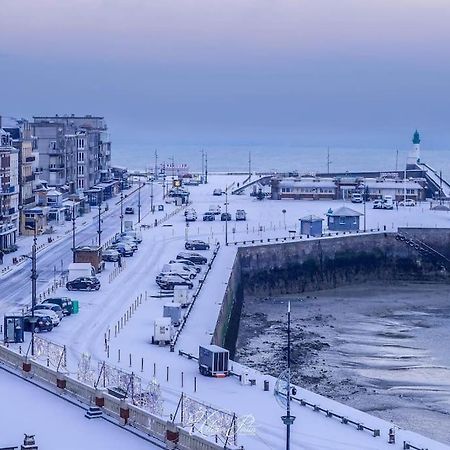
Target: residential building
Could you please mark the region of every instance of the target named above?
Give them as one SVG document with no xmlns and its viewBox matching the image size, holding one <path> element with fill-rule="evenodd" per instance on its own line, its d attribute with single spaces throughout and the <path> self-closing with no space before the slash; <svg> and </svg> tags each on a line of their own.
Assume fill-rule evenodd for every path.
<svg viewBox="0 0 450 450">
<path fill-rule="evenodd" d="M 91 189 L 98 183 L 110 180 L 111 147 L 106 124 L 103 117 L 87 115 L 83 116 L 68 115 L 62 116 L 35 116 L 32 125 L 33 133 L 39 155 L 39 178 L 48 181 L 49 186 L 56 187 L 67 185 L 72 193 Z"/>
<path fill-rule="evenodd" d="M 33 151 L 33 143 L 31 133 L 31 127 L 28 121 L 24 120 L 19 120 L 16 126 L 10 127 L 3 127 L 4 131 L 8 132 L 12 140 L 12 145 L 19 151 L 19 170 L 18 174 L 19 186 L 19 215 L 20 225 L 19 229 L 21 234 L 24 232 L 25 220 L 24 209 L 33 205 L 35 199 L 33 190 L 34 176 L 33 166 L 37 158 L 36 154 Z"/>
<path fill-rule="evenodd" d="M 16 242 L 18 230 L 19 185 L 19 151 L 13 146 L 13 142 L 9 133 L 0 128 L 0 250 L 4 252 L 12 249 Z"/>
</svg>

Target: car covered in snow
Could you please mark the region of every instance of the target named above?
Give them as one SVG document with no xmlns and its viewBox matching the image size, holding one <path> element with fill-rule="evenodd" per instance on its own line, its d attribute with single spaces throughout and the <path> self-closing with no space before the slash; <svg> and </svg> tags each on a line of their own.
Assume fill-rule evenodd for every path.
<svg viewBox="0 0 450 450">
<path fill-rule="evenodd" d="M 117 250 L 111 248 L 104 250 L 102 253 L 102 260 L 108 262 L 118 262 L 120 258 L 120 254 Z"/>
<path fill-rule="evenodd" d="M 383 201 L 379 199 L 378 199 L 373 202 L 373 209 L 383 209 Z"/>
<path fill-rule="evenodd" d="M 73 312 L 73 304 L 71 299 L 67 297 L 53 297 L 47 299 L 42 303 L 45 304 L 54 304 L 59 305 L 62 309 L 63 313 L 67 316 L 72 314 Z"/>
<path fill-rule="evenodd" d="M 201 270 L 201 268 L 197 265 L 191 261 L 184 259 L 178 259 L 174 260 L 170 260 L 168 264 L 181 263 L 196 270 L 196 271 L 198 274 Z"/>
<path fill-rule="evenodd" d="M 221 206 L 219 205 L 210 205 L 209 210 L 209 212 L 213 213 L 215 215 L 219 215 L 221 212 Z"/>
<path fill-rule="evenodd" d="M 166 290 L 172 290 L 176 286 L 187 286 L 190 290 L 193 286 L 193 282 L 186 276 L 182 275 L 178 273 L 168 272 L 161 272 L 156 278 L 156 282 L 161 289 Z"/>
<path fill-rule="evenodd" d="M 399 202 L 399 206 L 413 207 L 416 206 L 416 202 L 412 199 L 407 199 Z"/>
</svg>

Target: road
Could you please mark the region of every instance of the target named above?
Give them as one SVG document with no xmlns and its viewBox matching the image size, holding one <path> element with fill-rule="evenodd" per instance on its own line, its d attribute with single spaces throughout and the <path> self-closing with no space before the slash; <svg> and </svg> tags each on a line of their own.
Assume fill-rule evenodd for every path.
<svg viewBox="0 0 450 450">
<path fill-rule="evenodd" d="M 29 304 L 31 300 L 31 283 L 30 279 L 31 265 L 31 260 L 27 260 L 9 274 L 1 278 L 0 314 L 16 311 Z M 37 262 L 38 275 L 37 288 L 38 293 L 48 285 L 55 277 L 60 275 L 62 270 L 67 270 L 67 266 L 72 260 L 72 235 L 70 232 L 59 241 L 38 253 Z M 104 215 L 102 225 L 102 243 L 114 236 L 120 229 L 120 197 L 116 196 L 108 202 L 109 206 L 108 212 Z M 91 222 L 76 232 L 76 245 L 97 243 L 98 237 L 98 215 L 84 219 Z M 141 221 L 149 223 L 148 217 L 151 213 L 150 208 L 151 185 L 146 184 L 141 189 Z M 124 216 L 124 220 L 132 220 L 137 223 L 138 189 L 134 187 L 130 190 L 125 192 L 125 197 L 123 203 L 123 208 L 134 205 L 136 213 L 132 216 Z M 162 186 L 153 182 L 154 205 L 162 202 Z M 78 218 L 77 222 L 81 223 L 84 218 Z"/>
</svg>

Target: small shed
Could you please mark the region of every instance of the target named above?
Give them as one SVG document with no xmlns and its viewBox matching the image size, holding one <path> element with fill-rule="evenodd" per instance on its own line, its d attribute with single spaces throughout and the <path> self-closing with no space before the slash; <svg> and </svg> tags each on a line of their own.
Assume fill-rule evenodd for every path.
<svg viewBox="0 0 450 450">
<path fill-rule="evenodd" d="M 315 236 L 321 236 L 323 231 L 322 223 L 324 219 L 314 215 L 310 215 L 300 219 L 300 234 Z"/>
<path fill-rule="evenodd" d="M 328 226 L 329 230 L 334 231 L 354 231 L 360 229 L 360 218 L 363 214 L 350 208 L 343 206 L 334 211 L 330 211 L 327 213 L 328 221 Z"/>
</svg>

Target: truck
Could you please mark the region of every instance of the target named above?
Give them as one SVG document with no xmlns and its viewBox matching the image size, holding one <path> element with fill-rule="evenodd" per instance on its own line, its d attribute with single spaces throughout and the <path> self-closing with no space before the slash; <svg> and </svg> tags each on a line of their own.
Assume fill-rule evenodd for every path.
<svg viewBox="0 0 450 450">
<path fill-rule="evenodd" d="M 100 272 L 104 269 L 104 262 L 102 256 L 102 247 L 98 246 L 80 246 L 75 248 L 75 263 L 89 263 L 93 267 L 95 271 L 94 275 Z M 82 274 L 84 275 L 79 276 L 91 276 Z"/>
<path fill-rule="evenodd" d="M 70 263 L 68 269 L 69 269 L 69 273 L 68 280 L 69 282 L 74 280 L 80 277 L 95 277 L 96 273 L 96 272 L 93 266 L 89 263 L 79 263 L 75 262 L 77 263 Z"/>
<path fill-rule="evenodd" d="M 198 361 L 199 371 L 202 375 L 220 378 L 228 376 L 230 374 L 229 367 L 229 351 L 216 345 L 199 345 L 199 356 Z"/>
</svg>

